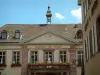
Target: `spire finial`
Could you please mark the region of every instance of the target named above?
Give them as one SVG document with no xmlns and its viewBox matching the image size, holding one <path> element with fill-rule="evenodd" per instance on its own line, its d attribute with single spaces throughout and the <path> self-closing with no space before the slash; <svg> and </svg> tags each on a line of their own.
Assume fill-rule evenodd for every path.
<svg viewBox="0 0 100 75">
<path fill-rule="evenodd" d="M 50 3 L 48 6 L 48 10 L 50 10 Z"/>
<path fill-rule="evenodd" d="M 52 14 L 50 9 L 50 5 L 48 5 L 48 9 L 46 15 L 47 19 L 47 23 L 50 23 L 51 25 L 51 20 Z"/>
</svg>

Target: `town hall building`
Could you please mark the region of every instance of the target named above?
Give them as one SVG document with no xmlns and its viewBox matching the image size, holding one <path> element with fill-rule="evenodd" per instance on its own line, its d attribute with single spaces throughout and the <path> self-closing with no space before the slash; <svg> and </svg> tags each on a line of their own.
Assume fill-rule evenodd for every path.
<svg viewBox="0 0 100 75">
<path fill-rule="evenodd" d="M 50 10 L 50 6 L 48 6 L 47 15 L 46 13 L 47 20 L 47 24 L 7 24 L 1 27 L 0 30 L 0 74 L 3 75 L 81 75 L 81 68 L 83 61 L 83 48 L 82 39 L 83 35 L 82 28 L 81 24 L 51 24 L 51 19 L 52 15 Z"/>
</svg>

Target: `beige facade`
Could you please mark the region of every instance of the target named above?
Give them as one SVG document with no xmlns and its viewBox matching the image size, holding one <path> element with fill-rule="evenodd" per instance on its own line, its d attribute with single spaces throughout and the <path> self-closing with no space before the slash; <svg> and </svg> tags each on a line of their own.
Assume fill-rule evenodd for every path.
<svg viewBox="0 0 100 75">
<path fill-rule="evenodd" d="M 54 74 L 59 75 L 57 74 L 64 75 L 80 75 L 81 73 L 81 67 L 83 59 L 83 51 L 82 38 L 81 25 L 77 24 L 77 28 L 75 27 L 76 25 L 70 25 L 64 24 L 60 25 L 60 24 L 49 25 L 49 24 L 45 26 L 41 25 L 23 25 L 9 24 L 0 28 L 0 33 L 1 37 L 0 38 L 0 73 L 3 75 L 42 75 Z M 53 63 L 50 63 L 48 65 L 48 60 Z M 39 66 L 36 66 L 37 65 Z M 71 66 L 68 66 L 69 65 Z"/>
<path fill-rule="evenodd" d="M 84 56 L 85 62 L 84 60 L 85 68 L 85 75 L 100 75 L 99 68 L 100 70 L 100 62 L 98 58 L 100 57 L 100 52 L 99 54 L 100 48 L 99 49 L 100 45 L 100 39 L 99 41 L 100 35 L 99 36 L 100 30 L 100 25 L 99 27 L 100 23 L 100 7 L 99 9 L 100 5 L 100 0 L 83 0 L 81 3 L 82 9 L 82 13 L 83 29 L 83 33 L 84 37 L 83 35 L 84 49 Z"/>
<path fill-rule="evenodd" d="M 1 74 L 4 75 L 10 75 L 8 74 L 13 75 L 21 75 L 21 67 L 12 68 L 11 66 L 12 60 L 12 52 L 15 51 L 20 51 L 21 49 L 21 47 L 19 46 L 15 46 L 11 47 L 13 46 L 9 46 L 5 45 L 7 46 L 2 45 L 1 47 L 0 45 L 0 52 L 6 52 L 6 60 L 7 64 L 6 62 L 7 67 L 6 68 L 4 67 L 0 67 L 1 69 Z M 21 62 L 21 61 L 20 60 L 20 62 Z M 5 70 L 2 70 L 3 69 Z"/>
</svg>

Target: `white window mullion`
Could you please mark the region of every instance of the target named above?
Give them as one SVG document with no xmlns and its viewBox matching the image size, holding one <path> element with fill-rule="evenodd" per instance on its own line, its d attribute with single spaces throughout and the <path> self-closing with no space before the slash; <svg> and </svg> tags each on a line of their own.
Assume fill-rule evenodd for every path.
<svg viewBox="0 0 100 75">
<path fill-rule="evenodd" d="M 33 58 L 32 59 L 32 63 L 34 63 L 34 57 L 35 59 L 34 53 L 34 51 L 32 54 Z"/>
<path fill-rule="evenodd" d="M 34 52 L 34 63 L 36 63 L 35 57 L 36 59 L 36 54 Z"/>
<path fill-rule="evenodd" d="M 32 61 L 34 64 L 34 60 L 35 56 L 33 51 L 33 61 Z"/>
<path fill-rule="evenodd" d="M 37 62 L 36 60 L 37 56 L 36 58 L 37 55 L 35 53 L 35 60 L 34 58 L 35 62 L 36 64 Z"/>
<path fill-rule="evenodd" d="M 16 64 L 18 61 L 17 60 L 18 52 L 16 52 Z"/>
<path fill-rule="evenodd" d="M 70 55 L 68 49 L 67 52 L 67 57 L 69 59 L 67 59 L 69 63 L 70 59 Z"/>
<path fill-rule="evenodd" d="M 35 62 L 35 51 L 34 53 L 34 64 Z"/>
<path fill-rule="evenodd" d="M 35 54 L 35 61 L 37 64 L 37 54 Z"/>
<path fill-rule="evenodd" d="M 3 51 L 2 53 L 2 61 L 3 59 Z M 3 61 L 2 62 L 3 64 Z"/>
<path fill-rule="evenodd" d="M 17 59 L 18 53 L 17 51 L 16 53 L 16 64 L 18 61 L 17 62 L 18 57 Z"/>
<path fill-rule="evenodd" d="M 67 50 L 65 55 L 66 57 L 66 62 L 68 62 L 68 57 Z"/>
<path fill-rule="evenodd" d="M 34 53 L 34 64 L 35 62 L 35 51 Z"/>
<path fill-rule="evenodd" d="M 16 62 L 16 51 L 15 53 L 15 64 Z"/>
<path fill-rule="evenodd" d="M 16 62 L 17 54 L 16 56 L 17 53 L 15 51 L 15 64 Z"/>
<path fill-rule="evenodd" d="M 48 55 L 47 60 L 48 61 L 49 56 L 49 52 L 46 54 Z"/>
</svg>

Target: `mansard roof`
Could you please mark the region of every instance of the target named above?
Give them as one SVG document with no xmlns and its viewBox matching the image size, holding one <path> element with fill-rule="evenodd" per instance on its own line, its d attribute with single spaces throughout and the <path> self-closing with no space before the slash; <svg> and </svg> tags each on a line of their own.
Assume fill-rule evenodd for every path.
<svg viewBox="0 0 100 75">
<path fill-rule="evenodd" d="M 8 24 L 4 25 L 4 26 L 0 28 L 0 34 L 1 36 L 1 32 L 4 30 L 6 30 L 9 36 L 7 40 L 4 40 L 0 39 L 0 42 L 19 42 L 24 43 L 31 39 L 31 38 L 35 38 L 43 34 L 48 32 L 52 33 L 61 37 L 69 40 L 75 43 L 76 42 L 77 44 L 78 40 L 76 39 L 74 39 L 76 32 L 80 29 L 82 29 L 82 25 L 81 24 L 77 24 L 78 26 L 79 27 L 75 28 L 74 27 L 76 24 L 47 24 L 49 25 L 45 24 Z M 13 38 L 15 34 L 16 29 L 17 30 L 19 30 L 21 34 L 21 39 L 20 40 L 18 39 L 13 39 Z"/>
</svg>

